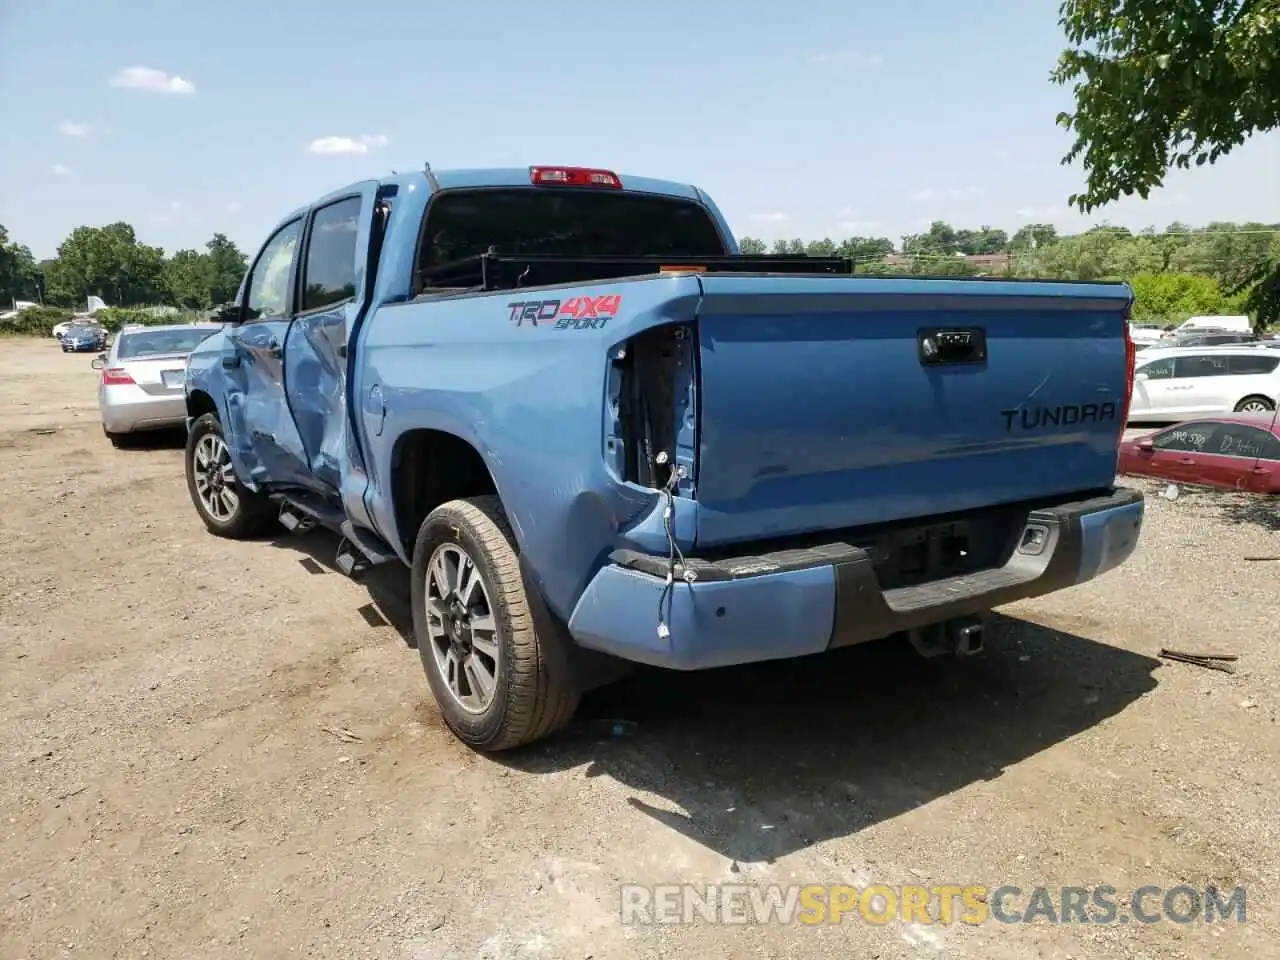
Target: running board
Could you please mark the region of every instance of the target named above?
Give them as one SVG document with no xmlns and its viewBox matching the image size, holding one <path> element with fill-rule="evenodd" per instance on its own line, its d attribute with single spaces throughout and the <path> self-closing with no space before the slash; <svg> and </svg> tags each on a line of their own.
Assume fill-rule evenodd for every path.
<svg viewBox="0 0 1280 960">
<path fill-rule="evenodd" d="M 334 564 L 338 571 L 351 578 L 357 578 L 369 568 L 398 558 L 394 551 L 372 532 L 362 528 L 355 528 L 341 510 L 320 499 L 293 494 L 276 494 L 271 498 L 280 504 L 279 522 L 289 531 L 303 533 L 319 525 L 338 533 L 340 537 Z"/>
</svg>

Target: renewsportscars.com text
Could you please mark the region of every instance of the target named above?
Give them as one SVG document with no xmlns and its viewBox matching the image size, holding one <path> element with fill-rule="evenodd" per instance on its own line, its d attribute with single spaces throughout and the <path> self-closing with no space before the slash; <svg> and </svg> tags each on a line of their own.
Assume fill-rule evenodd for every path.
<svg viewBox="0 0 1280 960">
<path fill-rule="evenodd" d="M 870 885 L 862 888 L 839 885 L 705 885 L 673 884 L 656 886 L 626 885 L 621 888 L 621 917 L 623 924 L 837 924 L 843 922 L 933 924 L 1036 923 L 1059 924 L 1197 923 L 1246 922 L 1246 889 L 1195 888 L 1187 885 L 1168 887 L 1147 884 L 1124 894 L 1112 885 L 1020 888 L 1014 885 Z"/>
</svg>

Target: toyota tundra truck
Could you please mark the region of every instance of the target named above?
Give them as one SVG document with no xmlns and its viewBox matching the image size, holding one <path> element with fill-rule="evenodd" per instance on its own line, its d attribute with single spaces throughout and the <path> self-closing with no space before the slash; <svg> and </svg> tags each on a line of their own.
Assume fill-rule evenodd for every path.
<svg viewBox="0 0 1280 960">
<path fill-rule="evenodd" d="M 685 671 L 808 655 L 897 635 L 929 654 L 973 652 L 981 646 L 982 615 L 993 607 L 1081 584 L 1121 564 L 1136 548 L 1145 507 L 1140 492 L 1115 486 L 1117 456 L 1132 387 L 1131 290 L 1124 284 L 857 275 L 842 259 L 741 255 L 721 211 L 698 187 L 572 166 L 434 172 L 429 168 L 349 185 L 281 219 L 251 262 L 235 302 L 218 312 L 224 327 L 191 354 L 186 373 L 186 478 L 194 507 L 211 533 L 236 539 L 321 525 L 338 534 L 334 566 L 352 576 L 383 562 L 408 566 L 416 644 L 441 715 L 458 738 L 479 751 L 502 751 L 547 736 L 570 720 L 581 694 L 637 663 Z"/>
</svg>

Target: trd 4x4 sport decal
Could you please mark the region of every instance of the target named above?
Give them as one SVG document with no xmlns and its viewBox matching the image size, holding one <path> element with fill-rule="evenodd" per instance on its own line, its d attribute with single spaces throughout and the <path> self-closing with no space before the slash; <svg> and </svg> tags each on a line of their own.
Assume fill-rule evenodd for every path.
<svg viewBox="0 0 1280 960">
<path fill-rule="evenodd" d="M 519 326 L 529 323 L 533 326 L 548 325 L 560 330 L 569 329 L 579 330 L 604 328 L 609 318 L 618 315 L 623 296 L 615 294 L 606 294 L 597 297 L 578 296 L 565 301 L 553 299 L 512 302 L 506 305 L 510 312 L 509 320 Z"/>
</svg>

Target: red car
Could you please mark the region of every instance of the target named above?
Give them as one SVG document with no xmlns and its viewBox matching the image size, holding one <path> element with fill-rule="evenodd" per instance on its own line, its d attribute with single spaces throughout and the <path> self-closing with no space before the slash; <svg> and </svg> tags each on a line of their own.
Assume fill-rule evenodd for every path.
<svg viewBox="0 0 1280 960">
<path fill-rule="evenodd" d="M 1180 484 L 1259 493 L 1280 494 L 1280 424 L 1275 413 L 1262 414 L 1233 414 L 1190 420 L 1120 444 L 1119 473 L 1152 477 Z"/>
</svg>

